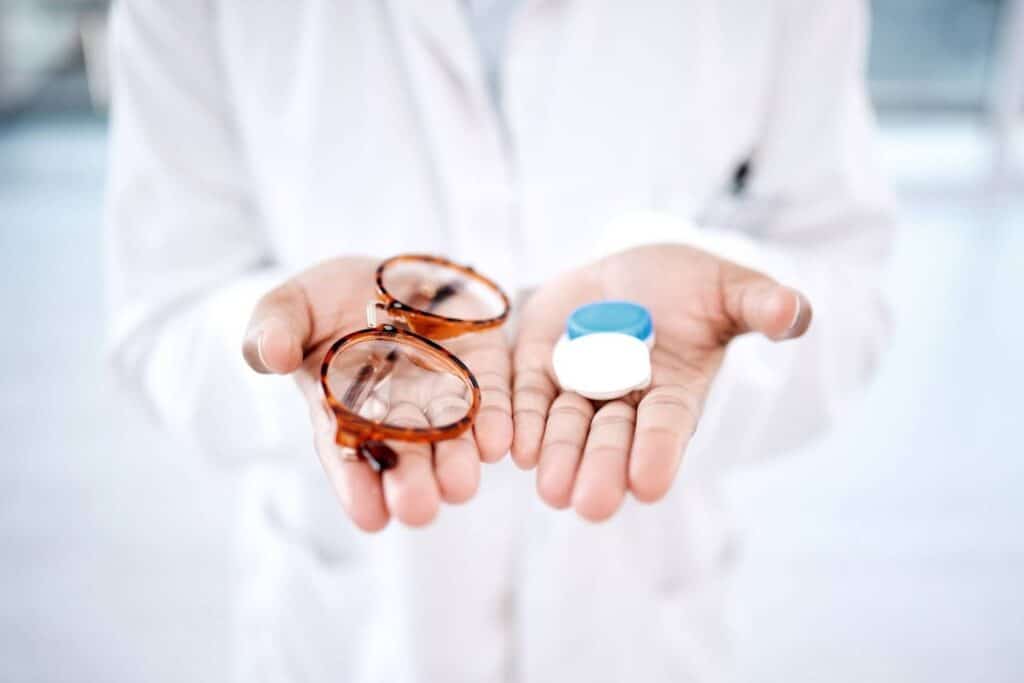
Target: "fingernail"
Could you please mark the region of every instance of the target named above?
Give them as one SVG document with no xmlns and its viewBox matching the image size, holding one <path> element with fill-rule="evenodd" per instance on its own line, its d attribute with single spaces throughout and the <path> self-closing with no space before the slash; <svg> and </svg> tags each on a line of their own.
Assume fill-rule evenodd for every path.
<svg viewBox="0 0 1024 683">
<path fill-rule="evenodd" d="M 802 311 L 802 299 L 799 295 L 795 295 L 797 303 L 792 320 L 784 332 L 785 336 L 789 336 L 797 327 Z"/>
<path fill-rule="evenodd" d="M 262 351 L 262 340 L 263 332 L 262 328 L 249 328 L 246 332 L 245 340 L 242 346 L 243 354 L 247 363 L 254 371 L 266 374 L 271 372 L 266 366 Z"/>
<path fill-rule="evenodd" d="M 257 334 L 257 338 L 256 345 L 257 353 L 260 363 L 267 371 L 272 371 L 266 360 L 263 350 L 263 343 L 266 333 L 264 329 L 260 329 Z"/>
</svg>

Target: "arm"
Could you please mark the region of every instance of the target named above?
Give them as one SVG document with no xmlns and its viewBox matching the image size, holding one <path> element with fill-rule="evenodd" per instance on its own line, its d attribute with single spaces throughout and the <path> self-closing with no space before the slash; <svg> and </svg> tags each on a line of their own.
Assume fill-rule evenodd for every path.
<svg viewBox="0 0 1024 683">
<path fill-rule="evenodd" d="M 834 422 L 849 395 L 869 377 L 885 344 L 888 322 L 881 286 L 893 230 L 892 201 L 874 155 L 875 127 L 864 80 L 869 21 L 866 4 L 858 0 L 824 3 L 789 0 L 784 3 L 775 82 L 759 145 L 755 151 L 749 195 L 719 219 L 728 228 L 708 231 L 709 247 L 803 291 L 814 305 L 815 322 L 804 338 L 782 346 L 752 335 L 732 343 L 708 401 L 706 419 L 692 446 L 694 468 L 714 468 L 793 449 Z M 736 415 L 750 416 L 746 429 L 735 429 Z"/>
<path fill-rule="evenodd" d="M 605 254 L 646 243 L 667 242 L 686 244 L 764 273 L 804 292 L 815 307 L 815 323 L 804 338 L 781 346 L 757 335 L 733 340 L 710 393 L 699 432 L 690 446 L 690 467 L 718 469 L 726 465 L 792 449 L 829 426 L 851 392 L 868 378 L 884 345 L 888 323 L 880 284 L 892 235 L 892 200 L 873 155 L 875 127 L 864 82 L 868 19 L 865 4 L 856 0 L 828 3 L 789 0 L 782 5 L 774 85 L 758 145 L 753 154 L 751 183 L 743 198 L 705 216 L 695 225 L 667 216 L 624 216 L 609 226 L 601 251 Z M 733 415 L 749 416 L 745 428 L 737 430 Z"/>
<path fill-rule="evenodd" d="M 106 223 L 107 264 L 113 357 L 118 373 L 143 395 L 160 420 L 178 434 L 217 457 L 259 456 L 277 451 L 285 438 L 278 416 L 302 413 L 279 404 L 298 402 L 287 383 L 261 382 L 247 371 L 237 351 L 248 314 L 259 295 L 280 278 L 254 200 L 226 92 L 215 35 L 216 16 L 207 2 L 171 3 L 139 0 L 116 3 L 112 18 L 113 107 Z"/>
<path fill-rule="evenodd" d="M 611 226 L 599 260 L 540 289 L 524 311 L 515 357 L 515 437 L 512 454 L 523 467 L 537 464 L 540 495 L 557 508 L 571 504 L 583 515 L 596 520 L 614 513 L 627 490 L 643 501 L 657 500 L 667 492 L 685 449 L 691 475 L 714 474 L 753 457 L 791 449 L 825 427 L 851 389 L 863 382 L 878 356 L 886 329 L 878 282 L 891 232 L 890 201 L 871 157 L 872 126 L 862 79 L 867 17 L 861 2 L 812 3 L 793 0 L 783 6 L 774 81 L 753 163 L 753 179 L 747 196 L 728 211 L 702 217 L 699 227 L 665 216 L 626 217 Z M 652 387 L 643 394 L 597 406 L 557 389 L 546 361 L 568 313 L 576 304 L 599 298 L 631 298 L 651 308 L 657 332 Z M 809 324 L 812 303 L 816 321 L 801 339 Z"/>
<path fill-rule="evenodd" d="M 273 254 L 253 194 L 218 55 L 215 14 L 205 2 L 174 3 L 139 0 L 118 5 L 113 20 L 114 111 L 107 227 L 115 361 L 121 374 L 143 392 L 163 423 L 221 461 L 305 455 L 293 446 L 310 442 L 310 428 L 303 415 L 311 415 L 315 445 L 328 479 L 345 510 L 362 530 L 381 530 L 393 515 L 406 524 L 427 524 L 437 514 L 441 501 L 458 504 L 476 492 L 481 458 L 493 460 L 506 454 L 512 428 L 508 405 L 508 353 L 502 333 L 471 335 L 449 344 L 483 381 L 483 407 L 474 434 L 438 444 L 394 446 L 402 456 L 397 467 L 379 475 L 367 463 L 349 458 L 335 442 L 336 425 L 326 409 L 319 383 L 320 361 L 332 340 L 365 325 L 365 303 L 374 299 L 374 260 L 355 257 L 337 258 L 292 275 L 273 265 Z"/>
</svg>

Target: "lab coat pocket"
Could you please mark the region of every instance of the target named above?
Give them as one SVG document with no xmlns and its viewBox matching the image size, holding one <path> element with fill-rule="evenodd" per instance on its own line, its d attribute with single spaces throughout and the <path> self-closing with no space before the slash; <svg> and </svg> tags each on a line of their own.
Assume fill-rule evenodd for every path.
<svg viewBox="0 0 1024 683">
<path fill-rule="evenodd" d="M 704 673 L 719 669 L 724 657 L 725 610 L 718 597 L 725 584 L 724 570 L 728 565 L 728 545 L 725 526 L 708 494 L 689 481 L 656 505 L 643 505 L 629 499 L 614 518 L 596 526 L 564 513 L 545 514 L 532 537 L 519 606 L 522 622 L 518 627 L 523 650 L 522 667 L 524 680 L 552 680 L 551 671 L 572 671 L 573 680 L 602 681 L 688 681 L 719 680 Z"/>
<path fill-rule="evenodd" d="M 653 519 L 647 521 L 652 537 L 647 541 L 659 549 L 658 581 L 660 589 L 668 593 L 686 590 L 688 586 L 700 584 L 720 575 L 731 567 L 735 559 L 733 531 L 726 508 L 714 483 L 680 478 L 664 499 L 650 509 Z"/>
<path fill-rule="evenodd" d="M 348 681 L 357 679 L 359 655 L 365 648 L 367 626 L 371 620 L 372 580 L 362 543 L 329 495 L 318 504 L 318 489 L 304 486 L 298 473 L 274 472 L 272 487 L 246 491 L 251 500 L 245 502 L 259 511 L 244 517 L 242 565 L 235 615 L 237 623 L 234 659 L 235 681 Z M 330 502 L 331 512 L 322 518 L 315 512 Z"/>
<path fill-rule="evenodd" d="M 660 654 L 667 680 L 716 681 L 728 680 L 732 635 L 727 603 L 728 591 L 735 561 L 734 540 L 714 486 L 699 486 L 693 481 L 679 487 L 663 501 L 662 522 L 657 525 L 661 551 L 656 590 L 658 595 L 655 608 L 664 646 Z"/>
</svg>

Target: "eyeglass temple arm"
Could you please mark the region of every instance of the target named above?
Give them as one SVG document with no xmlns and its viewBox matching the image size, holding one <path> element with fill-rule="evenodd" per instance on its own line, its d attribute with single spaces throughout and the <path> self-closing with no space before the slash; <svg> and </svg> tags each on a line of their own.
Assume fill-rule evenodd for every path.
<svg viewBox="0 0 1024 683">
<path fill-rule="evenodd" d="M 396 346 L 391 349 L 381 362 L 367 362 L 362 366 L 343 396 L 342 403 L 354 412 L 358 413 L 369 394 L 366 389 L 377 385 L 389 376 L 397 363 L 399 353 Z"/>
</svg>

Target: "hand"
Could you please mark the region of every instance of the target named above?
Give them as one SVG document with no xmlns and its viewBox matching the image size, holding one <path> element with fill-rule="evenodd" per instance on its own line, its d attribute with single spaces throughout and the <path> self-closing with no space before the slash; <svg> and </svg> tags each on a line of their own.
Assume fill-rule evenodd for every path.
<svg viewBox="0 0 1024 683">
<path fill-rule="evenodd" d="M 374 275 L 378 262 L 364 258 L 338 258 L 309 269 L 265 295 L 255 307 L 243 345 L 243 355 L 254 370 L 266 373 L 293 374 L 308 403 L 314 434 L 314 441 L 322 466 L 342 506 L 357 526 L 369 532 L 384 528 L 392 515 L 407 525 L 419 526 L 429 523 L 438 513 L 440 501 L 459 504 L 474 496 L 480 479 L 480 460 L 495 461 L 507 454 L 512 438 L 509 349 L 501 330 L 468 335 L 445 342 L 445 346 L 459 357 L 479 379 L 482 401 L 474 429 L 457 439 L 431 445 L 387 442 L 399 456 L 398 466 L 379 475 L 364 461 L 351 458 L 335 443 L 336 422 L 323 397 L 319 371 L 326 350 L 336 338 L 366 326 L 365 308 L 376 296 Z"/>
<path fill-rule="evenodd" d="M 594 521 L 606 519 L 618 509 L 628 489 L 640 501 L 653 502 L 665 495 L 677 471 L 685 447 L 696 428 L 709 387 L 720 366 L 729 340 L 745 332 L 759 332 L 776 341 L 803 335 L 811 320 L 811 306 L 800 293 L 782 286 L 766 276 L 691 247 L 676 245 L 654 245 L 627 250 L 566 274 L 540 287 L 522 309 L 513 361 L 514 460 L 522 468 L 538 467 L 537 486 L 541 498 L 558 509 L 572 505 L 581 516 Z M 600 404 L 558 388 L 551 366 L 552 351 L 572 310 L 581 304 L 604 299 L 627 299 L 648 307 L 655 325 L 655 346 L 651 352 L 652 380 L 649 389 Z"/>
</svg>

